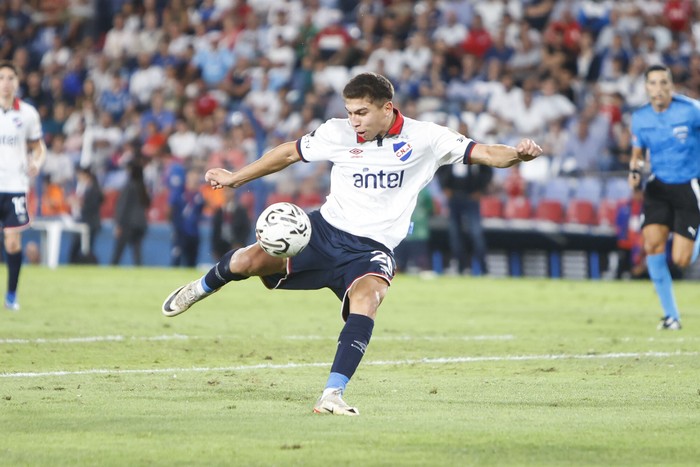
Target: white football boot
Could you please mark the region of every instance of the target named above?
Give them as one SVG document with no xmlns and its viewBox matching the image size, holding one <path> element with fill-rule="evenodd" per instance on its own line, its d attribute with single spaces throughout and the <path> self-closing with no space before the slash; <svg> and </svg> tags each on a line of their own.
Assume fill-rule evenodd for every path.
<svg viewBox="0 0 700 467">
<path fill-rule="evenodd" d="M 325 414 L 341 415 L 354 416 L 359 416 L 358 408 L 349 406 L 342 398 L 342 390 L 338 388 L 323 395 L 318 399 L 313 409 L 314 413 Z"/>
<path fill-rule="evenodd" d="M 197 302 L 219 290 L 219 288 L 210 293 L 205 292 L 201 284 L 201 278 L 200 278 L 175 290 L 167 297 L 162 306 L 162 313 L 166 316 L 171 317 L 176 316 L 184 312 Z"/>
</svg>

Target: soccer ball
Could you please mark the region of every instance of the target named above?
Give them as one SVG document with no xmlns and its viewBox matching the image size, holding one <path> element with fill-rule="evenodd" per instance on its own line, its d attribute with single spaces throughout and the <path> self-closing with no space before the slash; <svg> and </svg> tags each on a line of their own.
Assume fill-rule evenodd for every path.
<svg viewBox="0 0 700 467">
<path fill-rule="evenodd" d="M 257 242 L 265 252 L 275 257 L 285 258 L 294 256 L 302 251 L 308 245 L 311 235 L 311 223 L 307 214 L 300 208 L 292 203 L 280 202 L 268 206 L 259 216 L 256 223 L 256 234 Z"/>
</svg>

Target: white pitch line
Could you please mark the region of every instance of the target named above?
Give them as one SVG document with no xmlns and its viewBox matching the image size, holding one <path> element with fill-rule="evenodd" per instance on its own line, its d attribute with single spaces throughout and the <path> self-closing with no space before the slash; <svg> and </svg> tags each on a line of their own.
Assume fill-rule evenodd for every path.
<svg viewBox="0 0 700 467">
<path fill-rule="evenodd" d="M 47 338 L 25 339 L 18 338 L 14 339 L 0 339 L 0 344 L 52 344 L 57 343 L 61 344 L 66 343 L 85 343 L 108 342 L 121 342 L 129 340 L 136 341 L 156 341 L 179 340 L 186 340 L 190 338 L 185 335 L 173 334 L 175 335 L 166 335 L 146 337 L 139 337 L 133 336 L 129 337 L 120 335 L 96 336 L 57 338 Z"/>
<path fill-rule="evenodd" d="M 558 354 L 506 356 L 456 357 L 430 358 L 413 360 L 369 361 L 363 362 L 364 365 L 381 366 L 462 363 L 495 362 L 570 360 L 620 359 L 629 358 L 662 358 L 684 356 L 699 356 L 700 352 L 650 352 L 611 353 L 605 354 Z M 242 371 L 264 369 L 287 369 L 321 367 L 331 367 L 331 362 L 317 363 L 258 364 L 254 365 L 223 367 L 160 368 L 148 369 L 91 369 L 72 371 L 0 373 L 0 378 L 24 378 L 54 376 L 67 376 L 108 374 L 112 375 L 125 374 L 142 374 L 212 372 L 219 372 Z"/>
<path fill-rule="evenodd" d="M 467 335 L 463 336 L 418 336 L 402 335 L 400 336 L 373 336 L 372 341 L 382 340 L 387 341 L 417 341 L 421 340 L 428 341 L 452 341 L 456 340 L 467 341 L 480 341 L 495 340 L 497 341 L 512 340 L 516 337 L 512 335 L 479 335 L 471 336 Z M 300 335 L 299 335 L 284 336 L 284 338 L 290 340 L 338 340 L 337 336 Z"/>
<path fill-rule="evenodd" d="M 637 336 L 633 337 L 598 337 L 597 339 L 598 341 L 609 342 L 613 341 L 618 342 L 651 342 L 674 343 L 694 342 L 700 340 L 700 336 L 671 337 L 667 336 L 661 337 L 650 337 Z"/>
</svg>

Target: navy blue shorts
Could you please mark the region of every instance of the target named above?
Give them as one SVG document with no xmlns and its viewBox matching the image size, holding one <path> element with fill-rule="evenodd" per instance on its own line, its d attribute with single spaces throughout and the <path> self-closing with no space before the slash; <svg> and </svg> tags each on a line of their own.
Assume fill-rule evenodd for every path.
<svg viewBox="0 0 700 467">
<path fill-rule="evenodd" d="M 260 278 L 269 289 L 314 290 L 325 288 L 330 288 L 343 303 L 342 310 L 343 319 L 347 318 L 349 303 L 345 300 L 347 292 L 354 282 L 368 275 L 378 276 L 384 279 L 390 284 L 395 272 L 395 261 L 392 252 L 382 244 L 371 239 L 350 234 L 331 226 L 321 215 L 319 211 L 314 211 L 309 215 L 312 226 L 312 234 L 309 244 L 302 252 L 288 260 L 286 274 L 274 274 Z"/>
<path fill-rule="evenodd" d="M 9 229 L 16 228 L 22 228 L 28 225 L 29 220 L 26 202 L 26 193 L 0 193 L 0 227 Z"/>
</svg>

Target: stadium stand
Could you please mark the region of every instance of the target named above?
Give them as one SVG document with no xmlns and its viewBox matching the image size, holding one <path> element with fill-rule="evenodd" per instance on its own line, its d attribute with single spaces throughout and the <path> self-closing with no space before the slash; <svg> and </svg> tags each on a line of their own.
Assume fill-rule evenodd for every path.
<svg viewBox="0 0 700 467">
<path fill-rule="evenodd" d="M 533 220 L 532 206 L 543 211 L 542 200 L 555 200 L 568 209 L 561 221 L 580 220 L 591 226 L 589 214 L 574 214 L 570 199 L 592 202 L 597 224 L 612 228 L 619 204 L 631 198 L 625 172 L 630 149 L 625 130 L 631 110 L 645 102 L 642 71 L 652 61 L 673 60 L 677 89 L 693 97 L 700 96 L 700 73 L 696 43 L 700 43 L 699 8 L 695 7 L 687 30 L 671 33 L 662 2 L 607 2 L 608 9 L 594 8 L 599 2 L 543 2 L 542 16 L 535 24 L 524 17 L 520 2 L 385 2 L 322 1 L 324 14 L 313 15 L 307 2 L 186 1 L 187 8 L 177 8 L 183 2 L 116 0 L 95 2 L 26 0 L 21 2 L 0 2 L 0 15 L 6 23 L 0 37 L 0 59 L 13 59 L 22 71 L 22 97 L 40 110 L 47 142 L 60 133 L 65 138 L 64 153 L 73 164 L 92 167 L 106 193 L 101 215 L 109 220 L 130 159 L 144 157 L 147 185 L 154 200 L 152 221 L 161 223 L 169 160 L 203 171 L 215 165 L 233 170 L 260 157 L 266 149 L 313 131 L 324 119 L 346 116 L 340 93 L 344 79 L 360 71 L 387 72 L 396 88 L 396 105 L 407 117 L 438 120 L 478 141 L 514 142 L 526 135 L 542 143 L 546 156 L 540 163 L 522 167 L 522 183 L 528 185 L 513 197 L 504 173 L 495 175 L 493 185 L 481 203 L 484 219 Z M 328 194 L 329 166 L 316 170 L 295 170 L 284 186 L 252 184 L 239 196 L 253 217 L 274 199 L 297 200 L 312 208 Z M 458 17 L 457 28 L 470 31 L 477 7 L 484 21 L 483 36 L 493 44 L 475 55 L 472 45 L 449 33 L 448 18 Z M 562 54 L 550 31 L 565 18 L 573 19 L 584 40 Z M 651 34 L 660 38 L 677 37 L 682 55 L 669 56 L 671 41 L 658 39 L 652 51 L 642 39 Z M 576 149 L 590 164 L 572 168 L 566 165 Z M 581 119 L 591 122 L 592 139 L 578 134 Z M 634 26 L 615 30 L 608 23 L 613 15 Z M 313 179 L 317 194 L 299 193 L 308 179 Z M 613 32 L 621 36 L 622 49 L 612 52 Z M 75 196 L 76 180 L 67 183 L 66 199 Z M 222 200 L 207 196 L 207 213 Z M 162 108 L 152 106 L 154 92 L 162 96 Z M 625 58 L 617 70 L 612 59 L 615 53 Z M 522 35 L 533 45 L 524 49 Z M 33 209 L 41 205 L 33 194 Z"/>
</svg>

